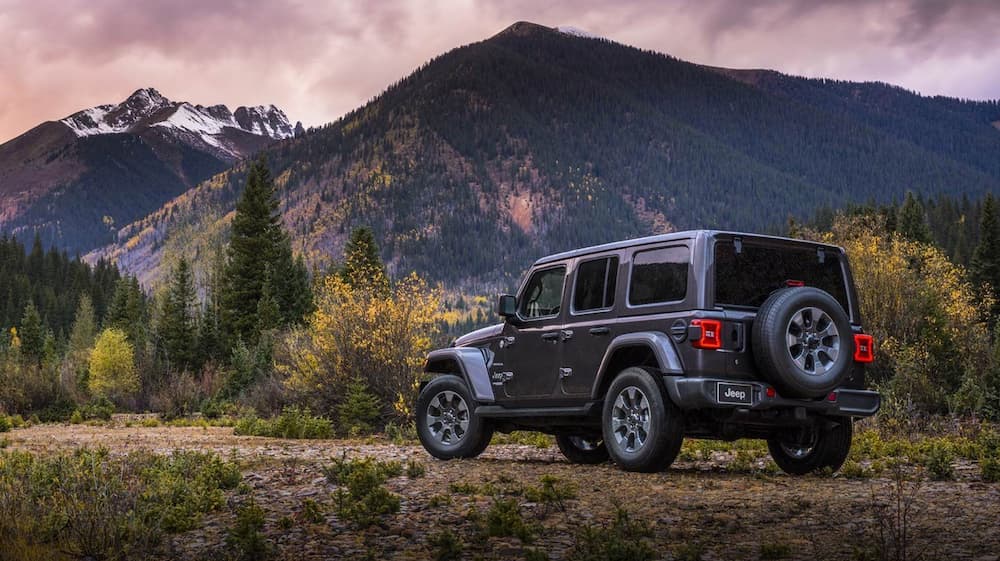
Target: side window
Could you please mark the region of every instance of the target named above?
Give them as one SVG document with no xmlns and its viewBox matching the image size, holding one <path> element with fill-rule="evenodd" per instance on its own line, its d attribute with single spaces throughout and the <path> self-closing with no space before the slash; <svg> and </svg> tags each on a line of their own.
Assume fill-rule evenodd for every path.
<svg viewBox="0 0 1000 561">
<path fill-rule="evenodd" d="M 686 294 L 689 263 L 689 249 L 683 246 L 678 246 L 637 252 L 633 258 L 628 300 L 630 305 L 643 305 L 683 300 Z"/>
<path fill-rule="evenodd" d="M 614 303 L 614 299 L 619 261 L 617 257 L 609 257 L 583 262 L 578 267 L 575 280 L 573 310 L 579 312 L 611 308 Z"/>
<path fill-rule="evenodd" d="M 560 310 L 564 280 L 567 269 L 563 266 L 536 272 L 532 275 L 527 284 L 520 300 L 520 315 L 526 319 L 534 319 L 558 315 Z"/>
</svg>

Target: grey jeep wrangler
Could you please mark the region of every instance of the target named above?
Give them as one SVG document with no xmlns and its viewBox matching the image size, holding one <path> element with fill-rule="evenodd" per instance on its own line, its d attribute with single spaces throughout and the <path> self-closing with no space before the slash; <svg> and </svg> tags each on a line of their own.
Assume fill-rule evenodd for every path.
<svg viewBox="0 0 1000 561">
<path fill-rule="evenodd" d="M 865 388 L 864 366 L 873 360 L 873 340 L 862 329 L 857 296 L 847 258 L 842 248 L 812 242 L 742 233 L 699 230 L 642 238 L 581 249 L 539 259 L 528 271 L 515 295 L 499 296 L 498 311 L 504 322 L 460 337 L 450 347 L 429 353 L 416 409 L 418 435 L 427 452 L 440 459 L 475 457 L 485 449 L 495 431 L 534 430 L 555 435 L 561 451 L 573 463 L 601 463 L 611 459 L 625 471 L 660 471 L 674 462 L 684 437 L 717 439 L 766 438 L 772 459 L 788 474 L 804 474 L 821 468 L 840 469 L 851 446 L 853 418 L 872 416 L 880 407 L 880 395 Z"/>
</svg>

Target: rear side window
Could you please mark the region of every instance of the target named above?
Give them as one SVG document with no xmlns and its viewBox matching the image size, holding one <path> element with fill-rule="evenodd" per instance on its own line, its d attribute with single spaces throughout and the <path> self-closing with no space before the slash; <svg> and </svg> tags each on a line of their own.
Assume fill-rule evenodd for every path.
<svg viewBox="0 0 1000 561">
<path fill-rule="evenodd" d="M 776 290 L 799 283 L 821 289 L 832 295 L 845 310 L 849 310 L 846 292 L 846 284 L 839 254 L 831 251 L 823 251 L 822 262 L 815 247 L 774 247 L 743 242 L 741 252 L 737 254 L 732 241 L 718 241 L 715 246 L 715 301 L 717 305 L 729 305 L 751 307 L 759 307 Z"/>
<path fill-rule="evenodd" d="M 630 305 L 645 305 L 683 300 L 687 291 L 687 282 L 690 257 L 688 249 L 685 245 L 638 252 L 633 257 L 628 299 Z"/>
<path fill-rule="evenodd" d="M 613 306 L 616 287 L 616 281 L 619 261 L 617 257 L 609 257 L 584 262 L 580 264 L 577 270 L 573 296 L 573 311 L 580 312 L 611 308 Z"/>
</svg>

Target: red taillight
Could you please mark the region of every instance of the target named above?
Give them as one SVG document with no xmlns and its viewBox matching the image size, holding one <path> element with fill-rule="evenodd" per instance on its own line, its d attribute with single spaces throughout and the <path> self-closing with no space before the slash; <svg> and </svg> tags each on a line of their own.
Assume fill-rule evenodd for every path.
<svg viewBox="0 0 1000 561">
<path fill-rule="evenodd" d="M 872 336 L 867 334 L 854 334 L 854 340 L 855 346 L 854 359 L 856 362 L 863 363 L 871 363 L 874 359 L 874 342 Z"/>
<path fill-rule="evenodd" d="M 691 325 L 701 327 L 701 334 L 699 338 L 692 340 L 692 345 L 697 348 L 704 349 L 718 349 L 722 347 L 721 334 L 721 322 L 717 320 L 705 319 L 695 319 L 691 321 Z"/>
<path fill-rule="evenodd" d="M 770 398 L 774 398 L 776 395 L 776 390 L 772 387 L 768 386 L 770 387 L 767 387 L 765 392 L 767 397 Z"/>
<path fill-rule="evenodd" d="M 836 392 L 832 392 L 827 396 L 827 400 L 830 402 L 836 402 L 837 400 L 837 394 Z"/>
<path fill-rule="evenodd" d="M 805 286 L 805 282 L 801 280 L 793 280 L 789 279 L 791 280 L 786 280 L 786 286 L 791 287 L 801 287 Z"/>
</svg>

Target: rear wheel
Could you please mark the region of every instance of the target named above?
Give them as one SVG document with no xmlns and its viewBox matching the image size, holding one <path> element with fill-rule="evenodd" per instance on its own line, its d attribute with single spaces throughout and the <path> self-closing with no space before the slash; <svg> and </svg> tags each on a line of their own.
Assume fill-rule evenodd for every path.
<svg viewBox="0 0 1000 561">
<path fill-rule="evenodd" d="M 793 475 L 801 475 L 825 468 L 829 468 L 835 472 L 840 469 L 849 454 L 853 432 L 852 419 L 844 418 L 831 428 L 824 430 L 816 426 L 804 428 L 796 434 L 788 433 L 768 439 L 769 452 L 777 465 L 786 473 Z"/>
<path fill-rule="evenodd" d="M 563 454 L 570 462 L 580 464 L 598 464 L 607 462 L 609 458 L 609 454 L 602 439 L 598 438 L 590 438 L 578 436 L 565 436 L 561 435 L 556 437 L 556 441 L 560 450 Z"/>
<path fill-rule="evenodd" d="M 606 394 L 602 418 L 604 442 L 612 460 L 625 471 L 650 472 L 661 471 L 671 464 L 679 452 L 684 433 L 682 412 L 664 393 L 654 375 L 642 368 L 632 367 L 624 370 L 615 378 Z"/>
<path fill-rule="evenodd" d="M 434 379 L 425 386 L 418 397 L 416 408 L 418 436 L 423 446 L 433 456 L 442 460 L 476 457 L 484 451 L 492 437 L 493 429 L 489 422 L 475 414 L 476 403 L 472 398 L 463 380 L 457 376 L 445 375 Z"/>
</svg>

